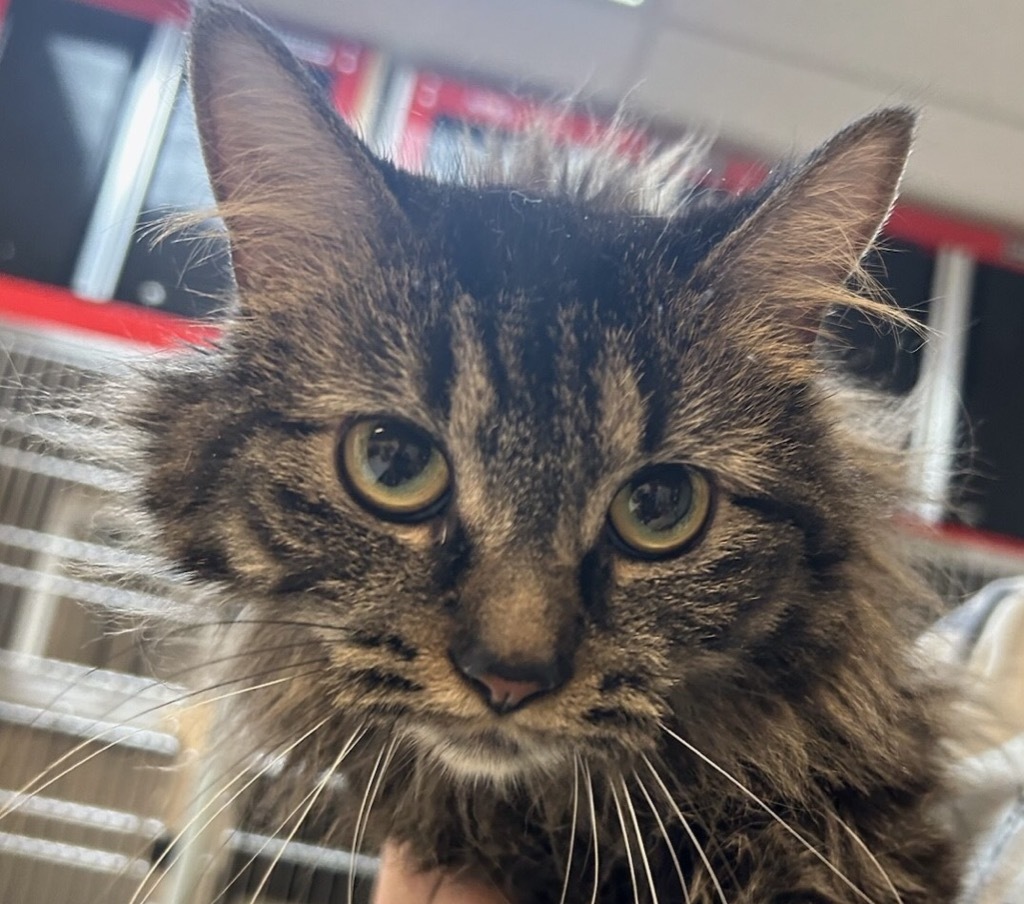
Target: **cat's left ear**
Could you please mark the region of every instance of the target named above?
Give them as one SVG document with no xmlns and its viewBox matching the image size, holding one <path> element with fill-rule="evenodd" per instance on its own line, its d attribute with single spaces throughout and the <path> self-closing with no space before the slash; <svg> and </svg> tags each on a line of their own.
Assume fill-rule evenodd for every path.
<svg viewBox="0 0 1024 904">
<path fill-rule="evenodd" d="M 698 280 L 727 285 L 741 300 L 770 299 L 793 306 L 791 320 L 813 332 L 829 301 L 857 269 L 860 261 L 874 241 L 892 209 L 911 146 L 917 117 L 915 112 L 901 107 L 878 111 L 845 128 L 817 150 L 764 200 L 749 218 L 721 242 L 699 268 Z"/>
<path fill-rule="evenodd" d="M 332 289 L 331 283 L 371 276 L 384 253 L 402 239 L 405 220 L 376 163 L 360 140 L 343 124 L 292 54 L 259 22 L 235 6 L 211 0 L 197 5 L 192 31 L 190 63 L 192 90 L 205 159 L 220 211 L 228 227 L 233 263 L 244 306 L 286 304 L 293 300 L 298 286 L 309 294 Z"/>
</svg>

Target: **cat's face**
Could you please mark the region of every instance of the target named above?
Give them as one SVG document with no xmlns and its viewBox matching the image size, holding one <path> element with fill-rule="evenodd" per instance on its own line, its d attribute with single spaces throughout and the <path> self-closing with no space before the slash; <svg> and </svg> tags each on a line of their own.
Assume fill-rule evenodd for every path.
<svg viewBox="0 0 1024 904">
<path fill-rule="evenodd" d="M 860 496 L 862 475 L 834 440 L 816 381 L 809 325 L 835 297 L 889 208 L 909 141 L 910 115 L 883 113 L 844 132 L 781 186 L 746 201 L 694 202 L 672 219 L 532 188 L 438 186 L 379 166 L 316 100 L 285 53 L 245 18 L 213 7 L 197 25 L 193 64 L 197 109 L 215 188 L 225 206 L 240 293 L 240 312 L 222 350 L 167 376 L 148 404 L 148 499 L 171 555 L 187 569 L 221 581 L 255 627 L 245 671 L 259 677 L 285 666 L 302 675 L 280 689 L 279 710 L 391 731 L 458 776 L 499 780 L 572 767 L 577 757 L 611 766 L 654 748 L 667 712 L 697 721 L 713 719 L 721 688 L 737 681 L 783 686 L 836 639 L 837 623 L 814 612 L 842 584 L 859 517 L 877 502 Z"/>
</svg>

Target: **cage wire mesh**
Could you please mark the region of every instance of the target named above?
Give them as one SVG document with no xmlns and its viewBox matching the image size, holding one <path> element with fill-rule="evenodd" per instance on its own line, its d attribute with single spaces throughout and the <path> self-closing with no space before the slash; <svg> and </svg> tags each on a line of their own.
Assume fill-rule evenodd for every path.
<svg viewBox="0 0 1024 904">
<path fill-rule="evenodd" d="M 350 873 L 356 901 L 367 901 L 375 860 L 272 831 L 255 804 L 275 777 L 272 769 L 238 783 L 249 790 L 229 807 L 223 805 L 224 770 L 209 742 L 215 721 L 208 709 L 184 705 L 182 689 L 160 678 L 160 656 L 140 643 L 123 611 L 149 607 L 158 615 L 162 600 L 150 590 L 107 583 L 89 569 L 130 553 L 118 548 L 96 515 L 117 486 L 117 463 L 83 459 L 74 445 L 53 441 L 61 401 L 137 351 L 126 344 L 87 342 L 59 331 L 30 331 L 0 324 L 0 815 L 0 901 L 16 904 L 198 904 L 203 901 L 328 904 L 349 901 Z M 951 605 L 994 578 L 1024 572 L 1022 556 L 949 544 L 937 536 L 912 534 L 907 541 L 923 569 Z"/>
<path fill-rule="evenodd" d="M 118 486 L 117 465 L 80 454 L 61 424 L 78 416 L 60 406 L 139 351 L 129 345 L 0 324 L 0 901 L 12 904 L 199 904 L 203 901 L 330 904 L 349 900 L 350 872 L 356 902 L 367 900 L 376 860 L 296 839 L 287 844 L 272 835 L 254 804 L 275 776 L 244 775 L 233 787 L 247 791 L 233 800 L 225 793 L 224 764 L 217 761 L 211 708 L 191 705 L 185 691 L 168 680 L 175 650 L 149 648 L 125 612 L 150 611 L 158 622 L 165 602 L 153 589 L 108 582 L 99 574 L 134 554 L 116 546 L 116 528 L 97 516 Z"/>
</svg>

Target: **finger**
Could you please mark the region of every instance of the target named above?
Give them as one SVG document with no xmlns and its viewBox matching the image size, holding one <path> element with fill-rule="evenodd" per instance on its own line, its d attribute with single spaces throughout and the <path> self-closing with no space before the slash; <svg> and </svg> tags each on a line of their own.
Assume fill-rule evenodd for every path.
<svg viewBox="0 0 1024 904">
<path fill-rule="evenodd" d="M 505 896 L 487 884 L 476 880 L 447 874 L 440 870 L 419 870 L 399 846 L 388 844 L 383 849 L 380 870 L 375 884 L 372 904 L 511 904 Z"/>
</svg>

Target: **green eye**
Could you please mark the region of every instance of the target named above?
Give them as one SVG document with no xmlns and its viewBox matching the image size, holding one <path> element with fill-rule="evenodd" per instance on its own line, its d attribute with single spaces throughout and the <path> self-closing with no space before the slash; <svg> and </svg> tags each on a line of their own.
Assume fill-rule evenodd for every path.
<svg viewBox="0 0 1024 904">
<path fill-rule="evenodd" d="M 661 558 L 680 551 L 697 538 L 708 519 L 711 509 L 711 490 L 707 478 L 698 471 L 681 464 L 660 464 L 641 470 L 617 492 L 609 509 L 608 519 L 615 536 L 630 554 L 643 558 Z"/>
<path fill-rule="evenodd" d="M 381 517 L 398 521 L 420 521 L 437 514 L 449 497 L 451 482 L 449 465 L 434 440 L 424 431 L 403 421 L 381 418 L 357 421 L 344 434 L 339 447 L 338 458 L 339 472 L 354 497 L 367 508 Z"/>
</svg>

